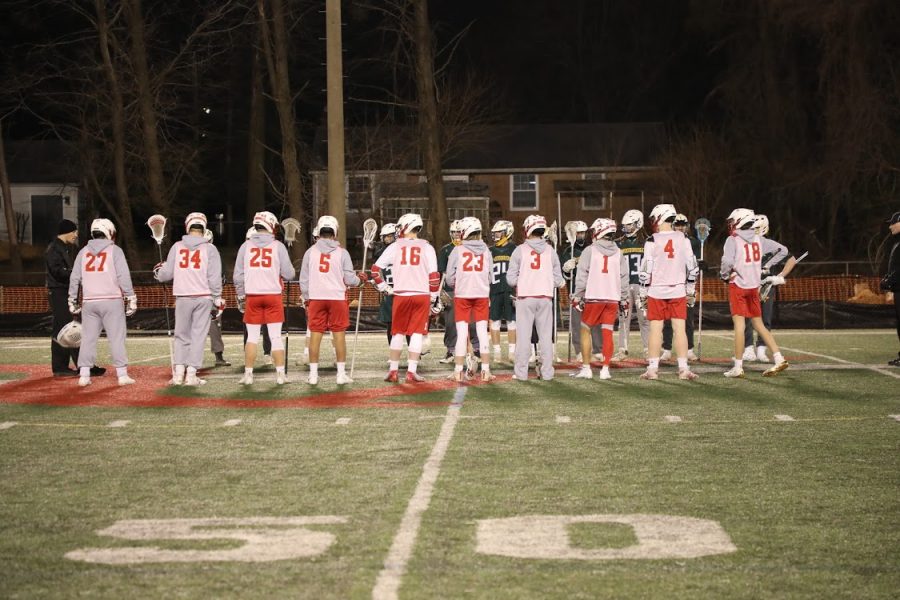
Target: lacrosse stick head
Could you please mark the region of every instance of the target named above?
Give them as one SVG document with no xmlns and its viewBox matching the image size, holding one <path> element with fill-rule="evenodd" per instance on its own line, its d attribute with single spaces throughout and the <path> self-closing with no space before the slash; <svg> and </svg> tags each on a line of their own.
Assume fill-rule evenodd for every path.
<svg viewBox="0 0 900 600">
<path fill-rule="evenodd" d="M 378 223 L 373 219 L 369 218 L 364 221 L 363 226 L 363 240 L 365 248 L 371 248 L 378 231 Z"/>
<path fill-rule="evenodd" d="M 296 219 L 291 217 L 285 219 L 280 223 L 284 234 L 284 240 L 287 246 L 291 247 L 296 238 L 297 235 L 301 229 L 301 223 Z"/>
<path fill-rule="evenodd" d="M 711 230 L 710 223 L 708 219 L 704 218 L 700 218 L 695 221 L 694 227 L 697 234 L 697 237 L 701 244 L 705 242 L 709 235 Z"/>
<path fill-rule="evenodd" d="M 165 228 L 167 221 L 166 217 L 160 214 L 155 214 L 150 217 L 147 222 L 148 227 L 151 229 L 151 237 L 155 240 L 158 245 L 161 245 L 165 235 Z"/>
<path fill-rule="evenodd" d="M 546 239 L 550 242 L 552 246 L 557 247 L 559 239 L 558 232 L 558 225 L 557 221 L 553 221 L 549 227 L 545 236 Z"/>
<path fill-rule="evenodd" d="M 577 233 L 577 228 L 578 224 L 577 221 L 570 221 L 565 224 L 564 229 L 567 243 L 570 245 L 574 245 L 576 241 Z"/>
</svg>

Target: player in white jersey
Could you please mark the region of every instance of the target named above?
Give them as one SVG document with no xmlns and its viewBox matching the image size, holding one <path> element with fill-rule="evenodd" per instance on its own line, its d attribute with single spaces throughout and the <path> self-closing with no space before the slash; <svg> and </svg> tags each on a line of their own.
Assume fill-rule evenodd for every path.
<svg viewBox="0 0 900 600">
<path fill-rule="evenodd" d="M 454 311 L 457 334 L 455 349 L 455 367 L 453 377 L 460 382 L 464 380 L 463 370 L 469 338 L 469 323 L 474 322 L 481 353 L 481 377 L 483 381 L 489 381 L 493 379 L 490 369 L 490 347 L 488 329 L 490 291 L 493 273 L 493 263 L 491 254 L 482 238 L 482 226 L 480 220 L 474 217 L 465 217 L 460 222 L 462 243 L 453 249 L 448 259 L 446 274 L 446 282 L 449 287 L 454 289 Z"/>
<path fill-rule="evenodd" d="M 519 331 L 530 332 L 534 326 L 537 332 L 541 358 L 540 377 L 544 380 L 552 380 L 554 375 L 553 360 L 554 356 L 553 339 L 553 298 L 556 289 L 565 285 L 558 256 L 553 247 L 543 238 L 547 228 L 546 218 L 539 215 L 529 215 L 523 223 L 526 241 L 517 247 L 511 256 L 506 278 L 509 285 L 515 288 L 516 304 L 516 320 Z M 516 348 L 513 379 L 527 380 L 529 359 L 531 350 L 529 343 L 520 343 Z"/>
<path fill-rule="evenodd" d="M 272 345 L 272 353 L 276 369 L 276 383 L 280 385 L 286 383 L 284 343 L 281 336 L 281 328 L 284 321 L 283 280 L 291 280 L 296 275 L 288 251 L 282 242 L 275 239 L 275 234 L 280 222 L 271 212 L 264 211 L 254 215 L 253 225 L 256 231 L 238 250 L 233 277 L 239 308 L 244 314 L 244 320 L 247 330 L 247 342 L 245 346 L 245 371 L 240 383 L 247 386 L 253 384 L 253 371 L 262 325 L 266 325 Z"/>
<path fill-rule="evenodd" d="M 597 218 L 589 228 L 593 243 L 582 251 L 577 267 L 572 307 L 581 314 L 580 325 L 582 329 L 580 354 L 584 365 L 573 377 L 591 379 L 593 375 L 590 367 L 592 342 L 589 331 L 596 326 L 601 327 L 603 362 L 599 379 L 611 379 L 609 367 L 613 354 L 613 332 L 617 314 L 624 314 L 628 304 L 628 262 L 614 240 L 617 228 L 614 219 Z"/>
<path fill-rule="evenodd" d="M 299 278 L 299 282 L 302 298 L 306 306 L 308 325 L 311 332 L 309 346 L 309 383 L 315 386 L 318 382 L 318 361 L 322 337 L 327 330 L 332 332 L 336 357 L 337 373 L 336 383 L 340 385 L 353 383 L 345 371 L 346 351 L 346 331 L 349 326 L 349 306 L 346 296 L 347 286 L 359 286 L 366 281 L 365 274 L 355 274 L 349 253 L 335 240 L 338 230 L 338 220 L 327 215 L 319 218 L 317 228 L 319 237 L 315 244 L 307 250 L 303 257 Z"/>
<path fill-rule="evenodd" d="M 136 382 L 128 376 L 127 367 L 128 361 L 125 344 L 126 334 L 126 317 L 134 314 L 137 309 L 137 302 L 124 252 L 114 242 L 116 230 L 112 222 L 107 219 L 95 219 L 91 225 L 91 239 L 75 258 L 69 283 L 68 298 L 69 310 L 73 315 L 82 313 L 82 335 L 78 361 L 80 375 L 78 384 L 83 387 L 91 384 L 91 368 L 95 363 L 97 352 L 97 343 L 101 330 L 105 330 L 109 343 L 113 364 L 116 368 L 119 385 L 128 385 Z M 81 288 L 82 304 L 78 303 L 79 286 Z M 123 295 L 127 306 L 123 304 Z"/>
<path fill-rule="evenodd" d="M 658 379 L 658 370 L 661 352 L 664 320 L 671 320 L 680 380 L 694 380 L 699 377 L 688 368 L 688 346 L 685 324 L 688 303 L 693 306 L 695 299 L 695 280 L 699 273 L 698 264 L 689 241 L 682 232 L 676 231 L 672 227 L 678 213 L 672 204 L 659 204 L 650 212 L 650 222 L 654 232 L 645 243 L 644 254 L 639 274 L 641 281 L 641 303 L 645 306 L 650 324 L 648 368 L 641 378 L 652 380 Z"/>
<path fill-rule="evenodd" d="M 759 288 L 762 281 L 761 275 L 763 250 L 760 237 L 754 229 L 756 218 L 752 210 L 743 208 L 733 210 L 728 219 L 729 234 L 723 250 L 720 275 L 729 285 L 729 303 L 734 329 L 734 367 L 723 374 L 730 378 L 744 378 L 742 354 L 746 319 L 749 318 L 753 327 L 773 353 L 774 365 L 764 372 L 763 376 L 772 376 L 787 368 L 789 364 L 784 359 L 773 337 L 763 323 L 759 294 Z"/>
<path fill-rule="evenodd" d="M 204 213 L 192 212 L 185 219 L 186 235 L 172 246 L 165 262 L 156 265 L 153 272 L 159 282 L 173 281 L 173 293 L 175 297 L 174 370 L 170 385 L 198 386 L 207 383 L 196 375 L 202 365 L 205 341 L 210 329 L 212 308 L 224 308 L 224 301 L 221 297 L 222 289 L 221 260 L 218 250 L 205 238 L 207 219 Z"/>
<path fill-rule="evenodd" d="M 409 213 L 400 217 L 397 223 L 398 240 L 386 248 L 372 267 L 373 279 L 379 291 L 394 296 L 392 311 L 389 371 L 384 381 L 399 382 L 399 360 L 406 337 L 409 336 L 408 349 L 408 369 L 405 380 L 408 384 L 426 380 L 417 371 L 418 362 L 423 348 L 423 337 L 427 332 L 430 313 L 439 314 L 443 309 L 439 297 L 440 277 L 434 248 L 426 241 L 417 237 L 423 226 L 421 215 Z M 390 267 L 393 279 L 393 286 L 386 284 L 381 271 Z"/>
</svg>

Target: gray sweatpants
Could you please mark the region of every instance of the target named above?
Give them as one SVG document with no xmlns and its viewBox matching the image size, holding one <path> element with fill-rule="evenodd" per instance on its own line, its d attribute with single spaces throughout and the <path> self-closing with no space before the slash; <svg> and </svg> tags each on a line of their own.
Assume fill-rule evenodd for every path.
<svg viewBox="0 0 900 600">
<path fill-rule="evenodd" d="M 78 359 L 78 368 L 91 367 L 96 364 L 97 350 L 97 344 L 101 330 L 105 330 L 109 343 L 113 366 L 117 368 L 127 367 L 128 361 L 125 344 L 126 334 L 126 321 L 124 304 L 122 299 L 88 301 L 84 303 L 81 315 L 82 329 L 82 339 Z"/>
<path fill-rule="evenodd" d="M 627 314 L 625 318 L 619 317 L 619 348 L 628 348 L 627 340 L 633 315 L 637 315 L 640 333 L 643 345 L 643 348 L 647 348 L 649 341 L 649 322 L 640 307 L 639 296 L 640 284 L 630 284 L 627 296 L 629 307 Z"/>
<path fill-rule="evenodd" d="M 202 367 L 205 342 L 210 328 L 212 301 L 211 297 L 177 297 L 175 305 L 174 356 L 174 364 L 179 365 L 184 365 L 198 369 Z"/>
<path fill-rule="evenodd" d="M 209 332 L 210 344 L 210 348 L 213 353 L 214 354 L 224 353 L 224 341 L 222 335 L 221 324 L 220 320 L 211 318 Z"/>
<path fill-rule="evenodd" d="M 541 368 L 541 377 L 545 380 L 551 380 L 554 375 L 553 359 L 554 361 L 553 334 L 553 304 L 550 298 L 531 298 L 520 298 L 516 300 L 516 318 L 517 330 L 521 332 L 530 332 L 534 326 L 538 334 Z M 524 380 L 528 378 L 528 364 L 531 353 L 531 344 L 522 339 L 516 346 L 514 373 L 517 379 Z"/>
</svg>

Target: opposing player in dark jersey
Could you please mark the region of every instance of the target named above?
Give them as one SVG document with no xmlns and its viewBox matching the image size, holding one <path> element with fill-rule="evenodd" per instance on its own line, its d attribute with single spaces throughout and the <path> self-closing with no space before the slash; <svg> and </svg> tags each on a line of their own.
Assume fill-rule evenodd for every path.
<svg viewBox="0 0 900 600">
<path fill-rule="evenodd" d="M 618 361 L 626 359 L 629 355 L 628 344 L 628 338 L 632 316 L 637 316 L 643 347 L 644 354 L 646 355 L 649 341 L 649 323 L 643 311 L 638 309 L 640 288 L 639 273 L 639 268 L 643 258 L 646 236 L 643 231 L 644 218 L 640 210 L 632 210 L 626 211 L 621 222 L 621 230 L 625 235 L 616 241 L 622 253 L 628 262 L 629 286 L 627 293 L 628 307 L 623 318 L 619 318 L 619 350 L 613 359 Z"/>
<path fill-rule="evenodd" d="M 505 220 L 500 220 L 495 223 L 491 231 L 494 243 L 490 248 L 493 261 L 493 272 L 490 290 L 490 335 L 493 348 L 492 355 L 495 362 L 501 362 L 501 327 L 503 320 L 507 323 L 508 353 L 508 361 L 513 363 L 516 349 L 516 317 L 512 294 L 512 289 L 506 281 L 506 274 L 508 270 L 510 258 L 517 245 L 513 242 L 514 228 L 512 222 Z"/>
<path fill-rule="evenodd" d="M 396 225 L 392 223 L 386 223 L 381 228 L 380 233 L 381 245 L 376 248 L 372 263 L 376 262 L 387 248 L 396 241 Z M 391 328 L 393 301 L 393 295 L 383 294 L 380 301 L 378 319 L 387 326 L 387 338 L 389 345 L 392 337 Z M 393 287 L 393 278 L 390 266 L 386 267 L 382 272 L 382 276 L 387 285 Z"/>
</svg>

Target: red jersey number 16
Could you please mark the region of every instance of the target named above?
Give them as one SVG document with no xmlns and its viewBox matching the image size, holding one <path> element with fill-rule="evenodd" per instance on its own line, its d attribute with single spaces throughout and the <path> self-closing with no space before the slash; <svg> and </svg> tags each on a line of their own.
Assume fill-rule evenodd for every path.
<svg viewBox="0 0 900 600">
<path fill-rule="evenodd" d="M 416 246 L 410 247 L 405 246 L 401 248 L 401 258 L 400 265 L 411 265 L 415 266 L 420 264 L 421 248 Z"/>
</svg>

